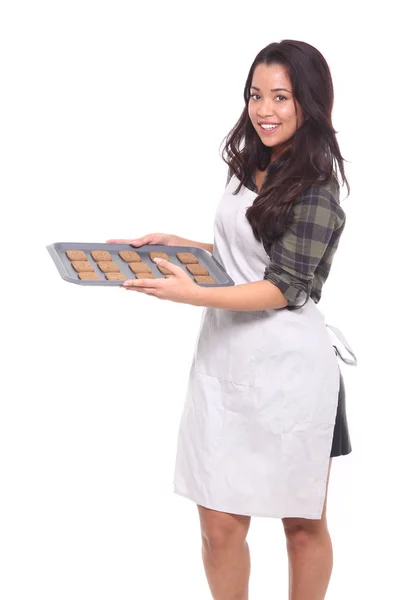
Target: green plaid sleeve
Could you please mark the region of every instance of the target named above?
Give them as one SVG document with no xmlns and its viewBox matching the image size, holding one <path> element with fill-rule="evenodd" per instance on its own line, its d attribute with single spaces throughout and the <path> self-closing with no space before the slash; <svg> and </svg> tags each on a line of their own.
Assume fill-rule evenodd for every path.
<svg viewBox="0 0 400 600">
<path fill-rule="evenodd" d="M 308 301 L 313 287 L 314 275 L 319 265 L 324 269 L 324 280 L 329 272 L 334 252 L 337 247 L 338 240 L 344 227 L 345 215 L 333 193 L 317 185 L 313 185 L 301 195 L 294 205 L 293 218 L 292 224 L 278 241 L 270 245 L 267 251 L 271 260 L 264 273 L 264 278 L 277 286 L 288 301 L 287 309 L 292 310 L 300 308 Z"/>
</svg>

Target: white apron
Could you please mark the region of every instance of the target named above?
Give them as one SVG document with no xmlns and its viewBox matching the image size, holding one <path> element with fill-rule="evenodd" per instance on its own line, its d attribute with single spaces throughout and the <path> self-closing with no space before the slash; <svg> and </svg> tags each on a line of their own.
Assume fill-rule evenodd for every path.
<svg viewBox="0 0 400 600">
<path fill-rule="evenodd" d="M 204 308 L 189 377 L 186 399 L 179 428 L 173 491 L 207 508 L 230 513 L 264 517 L 298 517 L 320 520 L 323 508 L 338 400 L 340 376 L 335 350 L 328 334 L 324 317 L 310 298 L 303 308 L 296 310 L 235 311 L 208 307 Z M 244 187 L 234 196 L 239 180 L 233 176 L 224 192 L 215 216 L 213 254 L 237 284 L 261 280 L 270 260 L 261 242 L 257 242 L 244 214 L 258 194 Z"/>
</svg>

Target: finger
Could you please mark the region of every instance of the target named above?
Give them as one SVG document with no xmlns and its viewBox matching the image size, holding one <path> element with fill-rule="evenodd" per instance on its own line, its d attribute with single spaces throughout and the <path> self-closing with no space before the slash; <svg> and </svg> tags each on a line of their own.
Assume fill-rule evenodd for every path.
<svg viewBox="0 0 400 600">
<path fill-rule="evenodd" d="M 122 287 L 128 288 L 129 287 L 139 287 L 139 285 L 137 285 L 141 282 L 138 280 L 125 280 L 122 285 Z"/>
<path fill-rule="evenodd" d="M 160 281 L 162 280 L 157 280 L 142 278 L 143 279 L 131 280 L 125 280 L 123 284 L 122 283 L 123 287 L 146 288 L 144 287 L 156 289 L 160 286 Z"/>
<path fill-rule="evenodd" d="M 124 285 L 124 284 L 120 286 L 120 287 L 126 290 L 132 291 L 143 292 L 144 288 L 143 287 L 139 287 L 135 285 L 127 286 Z"/>
<path fill-rule="evenodd" d="M 141 288 L 137 290 L 134 291 L 139 291 L 139 293 L 143 293 L 149 295 L 156 295 L 156 291 L 154 289 L 150 288 Z"/>
<path fill-rule="evenodd" d="M 169 270 L 172 274 L 177 275 L 183 272 L 183 269 L 179 266 L 172 263 L 165 259 L 159 258 L 154 258 L 154 259 L 158 265 L 163 267 Z"/>
<path fill-rule="evenodd" d="M 105 244 L 106 243 L 110 243 L 127 244 L 131 244 L 131 243 L 136 240 L 128 239 L 109 239 L 111 240 L 106 240 Z"/>
<path fill-rule="evenodd" d="M 143 288 L 129 287 L 124 288 L 128 291 L 133 291 L 144 294 L 154 296 L 158 295 L 157 294 L 157 292 L 152 288 Z"/>
<path fill-rule="evenodd" d="M 130 245 L 135 246 L 140 246 L 153 243 L 154 235 L 150 234 L 139 238 L 130 240 Z"/>
</svg>

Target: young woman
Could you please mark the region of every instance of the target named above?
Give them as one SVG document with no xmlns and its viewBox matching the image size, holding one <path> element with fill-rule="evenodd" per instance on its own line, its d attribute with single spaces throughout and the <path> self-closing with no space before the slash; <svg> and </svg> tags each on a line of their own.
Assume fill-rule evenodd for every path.
<svg viewBox="0 0 400 600">
<path fill-rule="evenodd" d="M 317 308 L 346 220 L 339 201 L 338 169 L 350 192 L 332 122 L 333 88 L 329 67 L 319 51 L 305 42 L 285 40 L 270 44 L 257 55 L 251 67 L 244 89 L 245 110 L 227 138 L 223 158 L 229 166 L 228 182 L 215 216 L 214 244 L 205 244 L 167 234 L 151 234 L 136 240 L 108 240 L 137 246 L 145 244 L 186 245 L 209 249 L 237 284 L 232 287 L 208 287 L 196 285 L 181 267 L 160 259 L 174 276 L 167 279 L 126 281 L 124 287 L 164 299 L 205 306 L 190 373 L 186 402 L 180 425 L 173 491 L 197 503 L 201 526 L 203 560 L 212 596 L 219 600 L 247 600 L 251 558 L 246 538 L 252 516 L 281 518 L 288 543 L 290 600 L 323 600 L 332 571 L 332 548 L 326 520 L 327 490 L 332 457 L 352 452 L 346 420 L 344 384 L 322 312 Z"/>
</svg>

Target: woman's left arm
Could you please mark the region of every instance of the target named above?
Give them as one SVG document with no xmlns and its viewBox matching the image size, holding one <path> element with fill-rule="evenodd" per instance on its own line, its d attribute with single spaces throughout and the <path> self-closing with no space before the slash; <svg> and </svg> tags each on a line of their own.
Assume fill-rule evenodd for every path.
<svg viewBox="0 0 400 600">
<path fill-rule="evenodd" d="M 245 311 L 260 311 L 270 309 L 277 309 L 286 307 L 288 303 L 286 298 L 282 293 L 277 286 L 266 280 L 252 282 L 229 287 L 208 288 L 199 286 L 197 297 L 194 299 L 193 304 L 199 306 L 222 308 L 230 310 Z"/>
<path fill-rule="evenodd" d="M 202 288 L 199 298 L 199 305 L 249 311 L 286 308 L 293 310 L 300 308 L 306 303 L 310 295 L 315 272 L 319 264 L 323 265 L 323 276 L 326 280 L 345 222 L 345 215 L 339 203 L 339 189 L 334 193 L 314 184 L 294 203 L 292 223 L 283 236 L 276 242 L 272 244 L 268 252 L 271 260 L 264 272 L 264 280 L 238 285 L 232 288 Z"/>
</svg>

